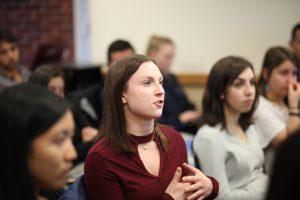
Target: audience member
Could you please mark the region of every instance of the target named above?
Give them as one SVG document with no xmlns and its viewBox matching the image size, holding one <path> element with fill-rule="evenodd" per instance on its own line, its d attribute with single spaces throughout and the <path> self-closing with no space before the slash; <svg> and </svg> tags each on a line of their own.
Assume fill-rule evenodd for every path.
<svg viewBox="0 0 300 200">
<path fill-rule="evenodd" d="M 256 130 L 252 124 L 252 115 L 255 109 L 258 95 L 255 82 L 254 70 L 251 63 L 240 57 L 230 56 L 221 59 L 214 65 L 209 74 L 202 103 L 203 107 L 203 112 L 200 125 L 202 125 L 194 139 L 193 147 L 199 159 L 202 171 L 208 175 L 216 177 L 220 184 L 220 191 L 218 199 L 237 200 L 256 200 L 263 199 L 269 178 L 263 172 L 264 155 L 259 143 L 259 139 Z"/>
<path fill-rule="evenodd" d="M 17 39 L 10 31 L 6 30 L 0 30 L 0 93 L 6 88 L 25 81 L 27 80 L 30 74 L 29 71 L 19 65 L 20 59 L 19 48 Z"/>
<path fill-rule="evenodd" d="M 294 199 L 300 199 L 299 186 L 300 188 L 299 180 L 299 176 L 300 160 L 297 158 L 300 154 L 300 130 L 298 129 L 295 133 L 282 144 L 278 150 L 276 155 L 272 173 L 270 180 L 270 184 L 269 186 L 266 200 L 273 200 Z"/>
<path fill-rule="evenodd" d="M 178 82 L 175 75 L 170 72 L 170 70 L 175 51 L 175 46 L 171 39 L 166 37 L 156 36 L 152 36 L 149 41 L 147 50 L 146 54 L 155 60 L 162 73 L 164 77 L 163 85 L 165 92 L 165 103 L 162 116 L 158 120 L 158 122 L 170 125 L 177 129 L 177 130 L 194 134 L 197 132 L 198 128 L 197 123 L 200 116 L 200 112 L 196 111 L 194 105 L 189 101 L 182 88 Z"/>
<path fill-rule="evenodd" d="M 107 66 L 106 66 L 102 69 L 102 73 L 105 74 L 106 74 L 109 68 L 112 64 L 112 63 L 120 58 L 127 56 L 131 56 L 131 55 L 135 54 L 135 50 L 128 40 L 117 39 L 110 44 L 107 50 Z"/>
<path fill-rule="evenodd" d="M 78 108 L 79 108 L 89 121 L 89 122 L 93 127 L 98 128 L 100 125 L 102 115 L 103 107 L 103 82 L 98 83 L 100 84 L 93 85 L 86 89 L 82 91 L 77 92 L 77 94 L 73 95 L 73 100 Z M 102 74 L 107 74 L 107 70 L 114 61 L 122 57 L 127 56 L 133 55 L 135 52 L 132 46 L 128 41 L 122 40 L 116 40 L 110 44 L 107 54 L 108 60 L 108 65 L 106 69 L 102 70 Z"/>
<path fill-rule="evenodd" d="M 292 49 L 294 53 L 297 57 L 298 67 L 300 64 L 300 23 L 299 23 L 295 25 L 292 30 L 290 42 L 290 46 Z"/>
<path fill-rule="evenodd" d="M 265 167 L 267 174 L 270 174 L 273 159 L 276 147 L 277 147 L 298 128 L 300 127 L 299 115 L 300 85 L 297 81 L 298 70 L 295 56 L 287 49 L 283 47 L 271 47 L 266 53 L 264 58 L 262 70 L 258 82 L 258 87 L 261 94 L 258 107 L 255 113 L 255 125 L 259 135 L 261 145 L 265 152 Z"/>
<path fill-rule="evenodd" d="M 73 142 L 75 145 L 78 156 L 76 160 L 74 160 L 74 165 L 84 161 L 87 154 L 89 150 L 93 143 L 93 139 L 98 135 L 99 131 L 96 129 L 91 127 L 86 119 L 82 115 L 82 113 L 72 106 L 72 110 L 75 122 L 75 134 L 73 138 Z M 49 64 L 50 65 L 44 65 L 37 68 L 32 74 L 29 79 L 29 82 L 40 85 L 46 87 L 54 93 L 64 99 L 64 80 L 63 75 L 59 68 Z"/>
<path fill-rule="evenodd" d="M 1 168 L 0 198 L 5 200 L 28 199 L 44 199 L 39 195 L 39 191 L 45 189 L 57 189 L 62 187 L 67 183 L 68 173 L 72 166 L 72 160 L 76 158 L 76 153 L 71 139 L 73 135 L 74 124 L 71 112 L 67 103 L 63 100 L 42 87 L 28 83 L 23 83 L 5 90 L 0 96 L 0 109 L 1 137 L 2 143 L 0 152 L 2 161 Z"/>
<path fill-rule="evenodd" d="M 137 55 L 116 60 L 110 68 L 106 76 L 104 90 L 104 110 L 102 119 L 99 139 L 95 145 L 90 150 L 85 163 L 85 181 L 88 195 L 91 200 L 96 199 L 152 199 L 195 199 L 212 198 L 217 195 L 218 188 L 218 184 L 215 179 L 206 177 L 201 171 L 187 164 L 187 154 L 184 141 L 179 133 L 172 129 L 155 124 L 154 120 L 161 115 L 164 104 L 164 90 L 162 86 L 163 78 L 158 68 L 151 59 L 141 55 Z M 181 178 L 181 174 L 188 175 Z"/>
</svg>

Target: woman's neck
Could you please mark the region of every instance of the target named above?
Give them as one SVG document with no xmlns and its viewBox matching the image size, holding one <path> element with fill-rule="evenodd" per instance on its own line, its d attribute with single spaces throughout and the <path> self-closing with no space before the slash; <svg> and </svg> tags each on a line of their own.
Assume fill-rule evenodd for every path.
<svg viewBox="0 0 300 200">
<path fill-rule="evenodd" d="M 268 91 L 266 94 L 266 98 L 270 101 L 279 105 L 285 104 L 284 103 L 284 97 L 278 95 L 271 91 Z"/>
<path fill-rule="evenodd" d="M 241 113 L 234 112 L 234 111 L 226 106 L 224 106 L 224 112 L 226 123 L 226 128 L 229 130 L 234 130 L 240 128 L 239 119 Z"/>
<path fill-rule="evenodd" d="M 143 136 L 147 135 L 152 132 L 153 132 L 154 128 L 154 120 L 148 121 L 142 121 L 144 122 L 138 121 L 134 121 L 130 122 L 130 120 L 127 120 L 127 132 L 133 135 L 138 136 Z"/>
</svg>

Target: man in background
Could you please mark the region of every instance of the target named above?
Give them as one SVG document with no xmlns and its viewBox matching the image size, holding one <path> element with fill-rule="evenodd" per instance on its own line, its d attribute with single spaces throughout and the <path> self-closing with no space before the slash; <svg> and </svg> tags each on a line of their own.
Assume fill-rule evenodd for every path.
<svg viewBox="0 0 300 200">
<path fill-rule="evenodd" d="M 71 101 L 76 103 L 74 104 L 79 107 L 79 108 L 88 120 L 91 125 L 96 128 L 99 128 L 101 120 L 103 109 L 103 94 L 104 80 L 94 85 L 92 85 L 85 89 L 81 91 L 77 91 L 76 94 L 71 97 Z M 101 71 L 104 78 L 107 71 L 114 61 L 118 60 L 120 58 L 133 55 L 135 51 L 131 44 L 127 41 L 123 40 L 116 40 L 109 45 L 107 52 L 107 66 L 103 69 L 102 67 Z"/>
<path fill-rule="evenodd" d="M 8 87 L 12 86 L 19 83 L 23 82 L 27 80 L 30 74 L 28 70 L 23 67 L 19 66 L 20 56 L 19 48 L 17 38 L 9 31 L 0 29 L 0 93 Z"/>
<path fill-rule="evenodd" d="M 136 53 L 133 47 L 128 41 L 119 39 L 114 41 L 109 45 L 107 52 L 107 66 L 102 69 L 102 72 L 105 74 L 114 61 L 118 60 L 118 59 L 126 56 L 130 56 Z"/>
<path fill-rule="evenodd" d="M 289 43 L 294 53 L 297 57 L 298 65 L 299 68 L 300 66 L 300 23 L 298 23 L 293 27 L 292 31 L 290 43 Z"/>
</svg>

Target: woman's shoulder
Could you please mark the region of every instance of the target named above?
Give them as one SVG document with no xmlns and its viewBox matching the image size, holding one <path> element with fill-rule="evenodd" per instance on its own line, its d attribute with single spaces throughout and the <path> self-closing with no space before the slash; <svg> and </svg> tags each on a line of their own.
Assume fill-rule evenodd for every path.
<svg viewBox="0 0 300 200">
<path fill-rule="evenodd" d="M 162 131 L 167 138 L 177 137 L 181 137 L 181 134 L 176 130 L 172 127 L 165 125 L 159 125 L 160 130 Z"/>
<path fill-rule="evenodd" d="M 263 109 L 261 108 L 266 109 L 270 109 L 274 108 L 274 104 L 269 100 L 262 95 L 260 95 L 259 98 L 258 108 L 256 109 Z"/>
<path fill-rule="evenodd" d="M 213 139 L 221 137 L 221 136 L 223 132 L 220 125 L 211 126 L 207 125 L 203 125 L 202 128 L 201 126 L 197 132 L 196 137 L 211 139 Z"/>
<path fill-rule="evenodd" d="M 109 154 L 112 154 L 113 152 L 111 147 L 107 144 L 107 140 L 106 137 L 103 137 L 97 141 L 90 149 L 88 153 L 88 156 L 92 155 L 105 156 Z"/>
</svg>

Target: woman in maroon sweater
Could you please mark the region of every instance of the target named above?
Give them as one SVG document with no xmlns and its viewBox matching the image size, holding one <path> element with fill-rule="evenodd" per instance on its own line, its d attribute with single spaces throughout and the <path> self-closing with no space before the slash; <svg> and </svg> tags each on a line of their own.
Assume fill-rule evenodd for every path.
<svg viewBox="0 0 300 200">
<path fill-rule="evenodd" d="M 101 128 L 101 134 L 98 141 L 89 152 L 85 162 L 85 181 L 88 195 L 91 200 L 106 199 L 128 199 L 132 200 L 137 199 L 149 200 L 164 199 L 212 199 L 218 195 L 218 184 L 216 180 L 211 177 L 207 177 L 199 170 L 187 164 L 187 155 L 184 141 L 178 132 L 170 128 L 162 126 L 156 125 L 154 120 L 161 115 L 164 102 L 164 90 L 162 86 L 163 78 L 159 70 L 152 60 L 144 56 L 138 55 L 124 58 L 117 61 L 113 64 L 108 72 L 105 82 L 104 91 L 104 109 Z"/>
</svg>

